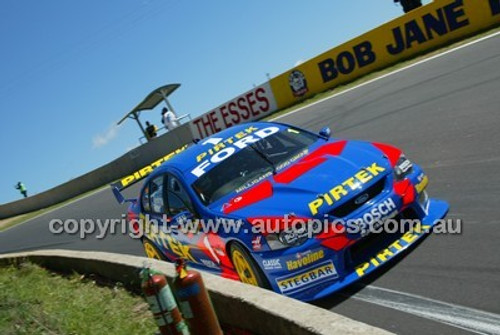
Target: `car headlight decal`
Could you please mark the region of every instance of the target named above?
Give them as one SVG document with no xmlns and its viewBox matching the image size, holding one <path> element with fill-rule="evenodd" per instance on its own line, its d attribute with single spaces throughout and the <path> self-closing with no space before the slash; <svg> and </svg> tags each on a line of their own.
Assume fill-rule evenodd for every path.
<svg viewBox="0 0 500 335">
<path fill-rule="evenodd" d="M 396 164 L 394 168 L 394 175 L 396 180 L 402 180 L 413 171 L 413 163 L 403 154 L 402 153 Z"/>
</svg>

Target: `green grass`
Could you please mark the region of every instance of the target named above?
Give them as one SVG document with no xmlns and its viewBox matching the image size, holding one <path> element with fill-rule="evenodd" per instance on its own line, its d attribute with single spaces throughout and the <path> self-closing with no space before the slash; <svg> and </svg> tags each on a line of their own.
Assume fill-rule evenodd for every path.
<svg viewBox="0 0 500 335">
<path fill-rule="evenodd" d="M 6 335 L 15 334 L 154 334 L 157 328 L 147 305 L 141 297 L 132 295 L 124 289 L 119 287 L 105 287 L 96 285 L 92 280 L 84 279 L 77 275 L 66 277 L 61 277 L 30 263 L 24 263 L 16 267 L 12 266 L 0 268 L 0 334 Z"/>
<path fill-rule="evenodd" d="M 359 78 L 349 83 L 332 88 L 308 98 L 284 109 L 275 112 L 264 119 L 265 120 L 271 120 L 277 117 L 282 116 L 293 111 L 307 106 L 313 103 L 364 83 L 371 80 L 392 72 L 403 68 L 446 51 L 460 46 L 489 35 L 500 31 L 500 27 L 496 27 L 460 41 L 438 48 L 437 49 L 423 54 L 402 62 L 396 64 L 389 67 L 369 74 Z"/>
</svg>

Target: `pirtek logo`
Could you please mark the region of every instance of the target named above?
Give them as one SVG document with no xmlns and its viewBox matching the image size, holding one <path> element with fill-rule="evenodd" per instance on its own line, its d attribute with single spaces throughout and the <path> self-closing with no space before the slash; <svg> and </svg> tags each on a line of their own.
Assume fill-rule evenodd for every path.
<svg viewBox="0 0 500 335">
<path fill-rule="evenodd" d="M 327 192 L 316 199 L 310 202 L 308 205 L 312 215 L 318 214 L 318 209 L 326 203 L 329 207 L 341 199 L 359 188 L 361 184 L 365 184 L 378 175 L 386 170 L 384 167 L 380 166 L 376 163 L 374 163 L 370 166 L 362 169 L 353 176 L 354 177 L 349 178 L 340 184 L 334 187 Z"/>
</svg>

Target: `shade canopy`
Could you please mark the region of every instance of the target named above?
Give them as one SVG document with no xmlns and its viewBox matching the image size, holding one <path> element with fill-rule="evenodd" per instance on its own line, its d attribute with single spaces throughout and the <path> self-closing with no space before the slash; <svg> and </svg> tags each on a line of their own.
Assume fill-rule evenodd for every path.
<svg viewBox="0 0 500 335">
<path fill-rule="evenodd" d="M 126 114 L 118 123 L 119 125 L 128 118 L 132 118 L 137 119 L 140 112 L 144 110 L 150 110 L 156 107 L 160 102 L 165 101 L 168 103 L 167 97 L 173 93 L 176 89 L 180 87 L 180 84 L 169 84 L 158 88 L 153 91 L 139 104 L 131 111 Z"/>
</svg>

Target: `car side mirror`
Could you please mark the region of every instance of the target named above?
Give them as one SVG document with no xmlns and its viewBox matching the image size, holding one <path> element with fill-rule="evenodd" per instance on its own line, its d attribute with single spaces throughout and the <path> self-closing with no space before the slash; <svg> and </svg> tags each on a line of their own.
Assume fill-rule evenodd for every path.
<svg viewBox="0 0 500 335">
<path fill-rule="evenodd" d="M 329 127 L 325 127 L 320 130 L 319 135 L 320 136 L 326 139 L 329 139 L 331 135 L 331 131 Z"/>
</svg>

